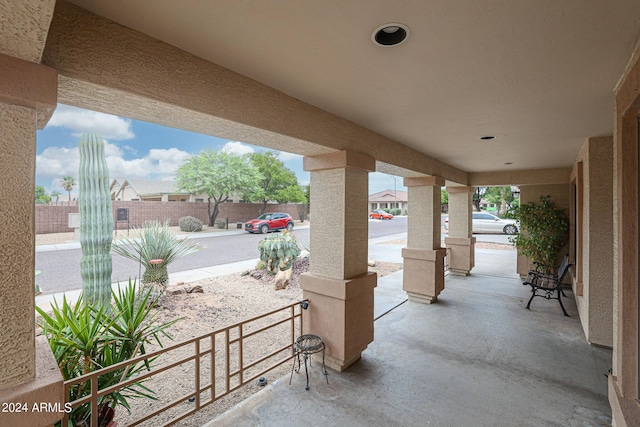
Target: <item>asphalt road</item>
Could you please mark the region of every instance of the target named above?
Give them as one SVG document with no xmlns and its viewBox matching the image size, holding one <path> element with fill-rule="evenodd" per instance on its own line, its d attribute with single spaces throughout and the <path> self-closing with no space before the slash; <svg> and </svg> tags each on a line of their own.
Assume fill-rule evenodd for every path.
<svg viewBox="0 0 640 427">
<path fill-rule="evenodd" d="M 238 234 L 222 236 L 198 238 L 191 240 L 201 245 L 203 249 L 197 252 L 178 259 L 169 265 L 168 269 L 170 273 L 259 258 L 258 243 L 265 235 L 242 232 Z M 44 294 L 81 289 L 82 283 L 80 272 L 81 250 L 77 249 L 52 251 L 36 252 L 36 258 L 35 269 L 42 271 L 35 281 L 44 289 Z M 373 220 L 369 222 L 369 239 L 406 232 L 407 217 L 397 217 L 392 220 Z M 112 282 L 126 282 L 130 277 L 135 278 L 139 276 L 139 263 L 113 254 L 113 263 Z M 301 247 L 309 247 L 309 228 L 294 230 L 297 239 Z"/>
<path fill-rule="evenodd" d="M 169 265 L 168 269 L 170 273 L 259 258 L 258 243 L 265 235 L 242 232 L 232 235 L 197 238 L 192 239 L 204 248 L 197 252 L 178 259 Z M 36 269 L 41 271 L 41 275 L 37 277 L 36 281 L 44 290 L 44 294 L 81 289 L 82 285 L 80 270 L 81 250 L 77 249 L 36 252 Z M 407 217 L 397 217 L 391 220 L 369 220 L 369 239 L 399 234 L 407 232 Z M 139 263 L 113 254 L 113 263 L 112 282 L 126 282 L 130 278 L 137 278 L 139 274 Z M 473 234 L 478 241 L 502 243 L 508 243 L 508 236 L 499 234 Z M 301 247 L 309 247 L 309 228 L 294 230 L 297 239 Z M 448 235 L 443 230 L 443 238 Z"/>
</svg>

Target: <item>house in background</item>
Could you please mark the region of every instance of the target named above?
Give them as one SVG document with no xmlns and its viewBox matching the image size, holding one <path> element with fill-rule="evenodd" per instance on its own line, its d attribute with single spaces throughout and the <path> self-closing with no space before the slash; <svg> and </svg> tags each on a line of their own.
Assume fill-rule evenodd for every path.
<svg viewBox="0 0 640 427">
<path fill-rule="evenodd" d="M 111 199 L 119 201 L 168 201 L 191 202 L 203 202 L 207 200 L 206 194 L 195 195 L 178 190 L 175 181 L 169 181 L 135 179 L 133 180 L 121 178 L 115 178 L 110 185 Z"/>
<path fill-rule="evenodd" d="M 408 196 L 406 191 L 385 190 L 380 192 L 369 195 L 369 202 L 370 210 L 399 208 L 403 210 L 407 209 Z"/>
</svg>

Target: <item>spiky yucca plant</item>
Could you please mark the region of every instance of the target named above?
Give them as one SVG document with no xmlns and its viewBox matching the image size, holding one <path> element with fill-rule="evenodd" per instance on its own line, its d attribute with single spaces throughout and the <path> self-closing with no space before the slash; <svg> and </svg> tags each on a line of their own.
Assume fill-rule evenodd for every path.
<svg viewBox="0 0 640 427">
<path fill-rule="evenodd" d="M 160 323 L 157 311 L 149 300 L 149 293 L 138 294 L 135 282 L 130 281 L 128 286 L 112 291 L 113 301 L 106 304 L 98 302 L 89 302 L 81 297 L 75 305 L 63 297 L 61 306 L 54 298 L 50 314 L 38 306 L 36 310 L 40 316 L 37 323 L 42 329 L 42 334 L 46 336 L 64 379 L 69 380 L 125 361 L 147 353 L 146 346 L 155 341 L 161 348 L 163 337 L 171 339 L 166 330 L 180 318 L 166 323 Z M 129 398 L 143 398 L 156 399 L 154 391 L 144 385 L 145 379 L 132 383 L 103 396 L 98 399 L 99 426 L 105 425 L 110 411 L 119 405 L 130 411 Z M 102 390 L 132 378 L 150 369 L 156 358 L 113 370 L 98 377 L 98 389 Z M 89 425 L 91 410 L 91 403 L 84 403 L 72 409 L 69 416 L 71 426 Z M 91 392 L 91 381 L 84 381 L 69 387 L 67 398 L 69 402 L 88 396 Z M 59 421 L 56 426 L 61 427 Z"/>
<path fill-rule="evenodd" d="M 127 258 L 140 262 L 145 269 L 141 282 L 144 287 L 159 285 L 162 293 L 168 284 L 168 277 L 167 266 L 176 259 L 183 256 L 197 251 L 201 249 L 199 245 L 188 242 L 173 235 L 168 228 L 168 221 L 161 222 L 156 220 L 145 221 L 142 226 L 135 229 L 132 238 L 125 238 L 115 241 L 112 246 L 114 252 Z"/>
</svg>

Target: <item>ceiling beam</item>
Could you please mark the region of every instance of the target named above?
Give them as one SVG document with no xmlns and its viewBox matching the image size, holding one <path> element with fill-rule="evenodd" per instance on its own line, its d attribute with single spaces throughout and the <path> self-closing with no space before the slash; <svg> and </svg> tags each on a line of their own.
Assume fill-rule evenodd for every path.
<svg viewBox="0 0 640 427">
<path fill-rule="evenodd" d="M 367 154 L 384 163 L 425 175 L 435 175 L 464 184 L 468 180 L 465 172 L 347 120 L 296 99 L 265 85 L 143 34 L 93 14 L 64 1 L 57 1 L 42 62 L 54 68 L 60 73 L 59 102 L 221 137 L 225 137 L 302 155 L 315 155 L 336 150 L 349 150 Z"/>
</svg>

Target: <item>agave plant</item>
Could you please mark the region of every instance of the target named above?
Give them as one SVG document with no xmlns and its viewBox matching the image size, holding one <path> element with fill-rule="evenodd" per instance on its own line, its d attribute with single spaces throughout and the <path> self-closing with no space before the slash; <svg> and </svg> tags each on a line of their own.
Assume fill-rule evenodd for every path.
<svg viewBox="0 0 640 427">
<path fill-rule="evenodd" d="M 105 304 L 98 301 L 89 303 L 81 297 L 74 306 L 64 297 L 61 306 L 54 300 L 51 316 L 41 308 L 35 307 L 41 317 L 38 322 L 48 340 L 64 379 L 68 380 L 130 359 L 147 352 L 145 346 L 153 341 L 162 347 L 161 336 L 172 338 L 165 332 L 167 328 L 180 319 L 158 325 L 156 319 L 158 311 L 153 311 L 154 304 L 149 302 L 149 292 L 140 296 L 137 291 L 135 283 L 130 281 L 128 286 L 116 291 L 112 291 L 113 302 Z M 100 427 L 119 405 L 130 411 L 129 398 L 146 398 L 155 399 L 153 391 L 144 385 L 142 381 L 137 381 L 100 398 L 98 402 L 99 420 Z M 104 389 L 131 378 L 151 367 L 152 359 L 100 375 L 98 379 L 98 389 Z M 89 425 L 91 413 L 90 403 L 86 403 L 74 408 L 69 415 L 70 424 L 76 426 Z M 91 392 L 90 380 L 70 386 L 67 398 L 69 402 L 88 396 Z"/>
<path fill-rule="evenodd" d="M 160 287 L 160 294 L 164 292 L 168 283 L 168 277 L 167 266 L 176 259 L 183 256 L 197 251 L 201 249 L 199 245 L 188 242 L 184 239 L 174 236 L 168 228 L 168 220 L 163 222 L 155 220 L 145 221 L 142 227 L 135 228 L 133 238 L 124 238 L 113 243 L 112 248 L 115 253 L 130 259 L 140 262 L 145 269 L 141 281 L 143 288 L 152 287 Z"/>
</svg>

